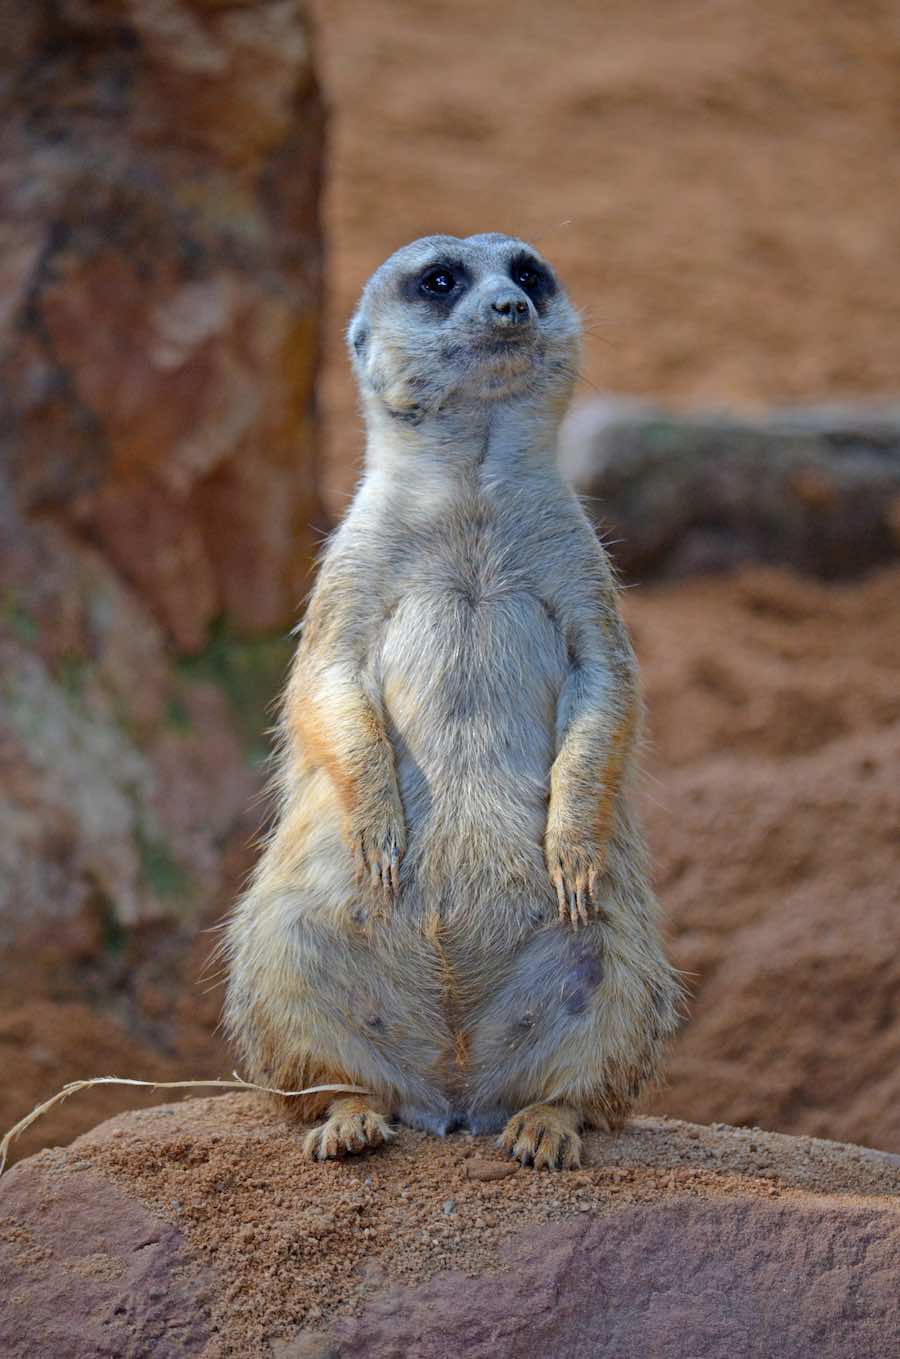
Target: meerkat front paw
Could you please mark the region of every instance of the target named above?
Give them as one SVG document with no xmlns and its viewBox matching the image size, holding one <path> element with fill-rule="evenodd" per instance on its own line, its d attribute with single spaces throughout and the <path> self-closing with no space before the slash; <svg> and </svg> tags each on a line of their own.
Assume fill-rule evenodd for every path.
<svg viewBox="0 0 900 1359">
<path fill-rule="evenodd" d="M 400 884 L 400 865 L 406 848 L 406 835 L 402 809 L 392 807 L 372 814 L 353 827 L 353 850 L 360 878 L 368 883 L 384 904 L 397 900 Z"/>
<path fill-rule="evenodd" d="M 524 1165 L 532 1165 L 537 1169 L 577 1169 L 581 1163 L 581 1139 L 579 1133 L 580 1120 L 575 1111 L 566 1105 L 536 1104 L 521 1111 L 510 1119 L 499 1139 L 500 1147 Z"/>
<path fill-rule="evenodd" d="M 548 831 L 545 848 L 548 872 L 557 894 L 560 919 L 576 928 L 603 914 L 598 900 L 599 886 L 605 870 L 605 856 L 597 846 L 584 847 L 568 837 Z"/>
<path fill-rule="evenodd" d="M 310 1131 L 305 1138 L 303 1150 L 308 1159 L 323 1161 L 349 1154 L 356 1154 L 384 1144 L 396 1135 L 385 1115 L 360 1098 L 335 1101 L 330 1107 L 329 1115 L 325 1122 Z"/>
</svg>

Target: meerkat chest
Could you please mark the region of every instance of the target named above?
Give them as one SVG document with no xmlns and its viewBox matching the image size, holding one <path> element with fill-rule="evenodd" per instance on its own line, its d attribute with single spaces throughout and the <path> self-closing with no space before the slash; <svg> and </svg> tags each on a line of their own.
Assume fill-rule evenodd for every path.
<svg viewBox="0 0 900 1359">
<path fill-rule="evenodd" d="M 513 596 L 530 596 L 538 602 L 548 594 L 543 561 L 529 522 L 502 503 L 502 491 L 492 496 L 483 495 L 464 502 L 430 526 L 426 533 L 419 535 L 398 582 L 397 596 L 401 598 L 410 593 L 428 592 L 448 603 L 458 598 L 471 607 L 488 607 L 502 604 Z"/>
<path fill-rule="evenodd" d="M 556 700 L 566 673 L 566 649 L 557 618 L 546 593 L 542 560 L 527 525 L 483 499 L 449 513 L 419 540 L 418 549 L 405 561 L 373 661 L 386 706 L 396 726 L 419 747 L 424 732 L 445 743 L 450 732 L 472 733 L 473 724 L 496 735 L 492 759 L 505 744 L 522 750 L 522 728 L 533 732 L 535 762 L 545 760 L 546 734 L 552 729 Z"/>
</svg>

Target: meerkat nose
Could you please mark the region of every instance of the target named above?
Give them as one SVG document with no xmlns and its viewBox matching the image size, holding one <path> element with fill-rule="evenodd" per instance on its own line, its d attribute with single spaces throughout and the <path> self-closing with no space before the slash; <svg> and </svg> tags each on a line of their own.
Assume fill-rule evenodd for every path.
<svg viewBox="0 0 900 1359">
<path fill-rule="evenodd" d="M 531 318 L 531 307 L 526 299 L 510 290 L 499 293 L 492 298 L 488 312 L 490 318 L 496 326 L 501 327 L 518 326 L 529 322 Z"/>
</svg>

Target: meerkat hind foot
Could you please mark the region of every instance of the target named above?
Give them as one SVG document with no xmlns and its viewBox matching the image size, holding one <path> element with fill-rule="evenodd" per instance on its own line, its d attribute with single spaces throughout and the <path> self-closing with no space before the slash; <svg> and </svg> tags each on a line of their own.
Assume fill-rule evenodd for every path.
<svg viewBox="0 0 900 1359">
<path fill-rule="evenodd" d="M 577 1169 L 581 1163 L 581 1138 L 579 1134 L 580 1119 L 575 1110 L 567 1106 L 543 1103 L 529 1106 L 511 1117 L 499 1139 L 499 1145 L 513 1157 L 525 1165 L 532 1165 L 537 1169 Z"/>
<path fill-rule="evenodd" d="M 365 1099 L 350 1098 L 333 1101 L 325 1122 L 312 1129 L 304 1140 L 303 1149 L 307 1158 L 320 1161 L 363 1152 L 379 1146 L 392 1139 L 396 1135 L 384 1113 L 373 1107 Z"/>
</svg>

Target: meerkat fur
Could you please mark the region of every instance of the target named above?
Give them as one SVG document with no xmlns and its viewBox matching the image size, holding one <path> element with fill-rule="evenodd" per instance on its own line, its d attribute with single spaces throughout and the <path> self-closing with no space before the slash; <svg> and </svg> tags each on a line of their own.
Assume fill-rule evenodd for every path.
<svg viewBox="0 0 900 1359">
<path fill-rule="evenodd" d="M 365 469 L 351 506 L 326 546 L 286 689 L 280 728 L 279 813 L 253 879 L 227 926 L 227 1028 L 252 1080 L 290 1090 L 331 1081 L 363 1086 L 371 1095 L 296 1101 L 303 1119 L 325 1118 L 306 1138 L 307 1154 L 325 1159 L 388 1141 L 394 1119 L 441 1134 L 458 1127 L 498 1132 L 508 1153 L 534 1166 L 576 1166 L 583 1126 L 619 1127 L 643 1089 L 657 1074 L 665 1041 L 675 1028 L 680 986 L 664 955 L 631 788 L 641 712 L 634 656 L 620 615 L 614 572 L 581 507 L 555 465 L 556 434 L 577 374 L 580 327 L 576 312 L 543 256 L 519 239 L 490 235 L 426 237 L 398 251 L 370 279 L 347 334 L 368 429 Z"/>
</svg>

